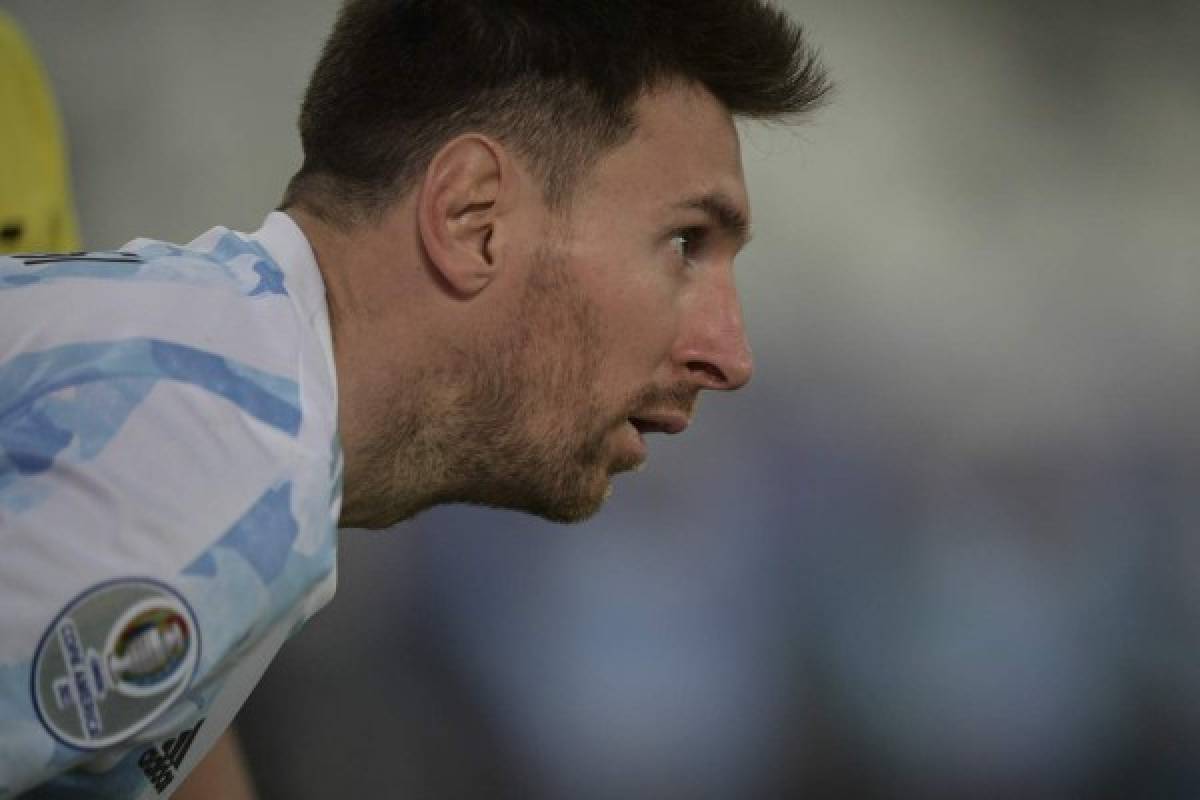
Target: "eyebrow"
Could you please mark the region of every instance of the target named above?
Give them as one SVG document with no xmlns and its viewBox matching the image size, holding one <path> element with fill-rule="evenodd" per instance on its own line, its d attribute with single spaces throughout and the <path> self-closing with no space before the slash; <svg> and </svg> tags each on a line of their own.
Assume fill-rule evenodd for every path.
<svg viewBox="0 0 1200 800">
<path fill-rule="evenodd" d="M 713 192 L 680 202 L 674 207 L 681 209 L 701 211 L 710 217 L 722 231 L 735 240 L 740 248 L 745 246 L 751 239 L 750 223 L 745 213 L 727 196 L 720 192 Z"/>
</svg>

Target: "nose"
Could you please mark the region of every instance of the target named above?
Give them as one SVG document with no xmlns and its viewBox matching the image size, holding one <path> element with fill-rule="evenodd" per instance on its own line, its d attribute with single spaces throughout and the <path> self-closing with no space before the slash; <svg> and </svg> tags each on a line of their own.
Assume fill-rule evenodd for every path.
<svg viewBox="0 0 1200 800">
<path fill-rule="evenodd" d="M 686 370 L 688 378 L 701 389 L 734 390 L 748 384 L 753 371 L 753 360 L 745 330 L 740 302 L 731 273 L 709 289 L 693 297 L 677 348 L 676 361 Z"/>
</svg>

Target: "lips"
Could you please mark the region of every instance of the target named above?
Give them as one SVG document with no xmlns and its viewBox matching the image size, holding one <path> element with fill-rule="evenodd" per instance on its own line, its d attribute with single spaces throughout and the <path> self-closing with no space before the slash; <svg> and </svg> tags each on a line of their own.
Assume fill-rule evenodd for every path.
<svg viewBox="0 0 1200 800">
<path fill-rule="evenodd" d="M 689 419 L 686 414 L 679 412 L 664 411 L 648 413 L 630 417 L 629 421 L 640 434 L 655 433 L 677 434 L 683 432 L 689 426 Z"/>
</svg>

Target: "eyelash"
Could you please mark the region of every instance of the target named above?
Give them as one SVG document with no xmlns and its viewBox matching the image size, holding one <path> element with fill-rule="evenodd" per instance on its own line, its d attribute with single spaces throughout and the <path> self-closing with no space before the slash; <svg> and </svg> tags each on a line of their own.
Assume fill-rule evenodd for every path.
<svg viewBox="0 0 1200 800">
<path fill-rule="evenodd" d="M 690 264 L 705 244 L 708 232 L 705 228 L 692 226 L 674 231 L 670 237 L 673 247 L 684 261 Z M 682 240 L 680 245 L 673 244 L 678 240 Z"/>
</svg>

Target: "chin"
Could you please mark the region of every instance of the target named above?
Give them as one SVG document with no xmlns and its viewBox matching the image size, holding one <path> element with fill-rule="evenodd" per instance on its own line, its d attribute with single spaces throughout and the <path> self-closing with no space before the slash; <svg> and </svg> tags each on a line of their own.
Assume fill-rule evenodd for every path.
<svg viewBox="0 0 1200 800">
<path fill-rule="evenodd" d="M 619 473 L 639 471 L 644 465 L 643 459 L 636 456 L 614 462 L 607 470 L 599 472 L 590 484 L 576 486 L 574 493 L 561 493 L 551 501 L 543 504 L 536 510 L 526 509 L 537 515 L 554 522 L 567 523 L 581 522 L 595 515 L 613 494 L 612 476 Z"/>
<path fill-rule="evenodd" d="M 595 515 L 600 506 L 595 506 L 590 508 L 585 508 L 579 507 L 568 509 L 558 509 L 536 514 L 538 516 L 550 522 L 567 525 L 580 523 L 585 521 Z"/>
<path fill-rule="evenodd" d="M 600 509 L 611 494 L 611 486 L 606 483 L 605 489 L 597 494 L 582 495 L 571 498 L 559 498 L 554 502 L 548 503 L 534 509 L 525 509 L 549 521 L 568 524 L 582 522 L 594 516 Z"/>
<path fill-rule="evenodd" d="M 553 492 L 524 498 L 525 502 L 510 504 L 510 508 L 527 512 L 556 523 L 576 523 L 589 519 L 599 511 L 612 492 L 611 481 L 607 474 L 599 473 L 589 480 L 582 480 L 568 489 L 560 486 Z"/>
<path fill-rule="evenodd" d="M 536 501 L 482 501 L 477 504 L 502 510 L 522 512 L 556 523 L 569 524 L 582 522 L 592 517 L 598 512 L 608 494 L 597 500 L 587 500 L 575 499 L 570 501 L 558 500 L 552 502 Z"/>
<path fill-rule="evenodd" d="M 488 486 L 486 492 L 476 492 L 474 496 L 459 498 L 466 501 L 503 509 L 525 512 L 556 523 L 574 523 L 583 521 L 595 515 L 612 493 L 612 474 L 636 468 L 636 463 L 614 463 L 611 459 L 606 463 L 594 461 L 564 465 L 558 461 L 554 469 L 542 469 L 522 475 L 509 472 L 501 484 Z"/>
</svg>

